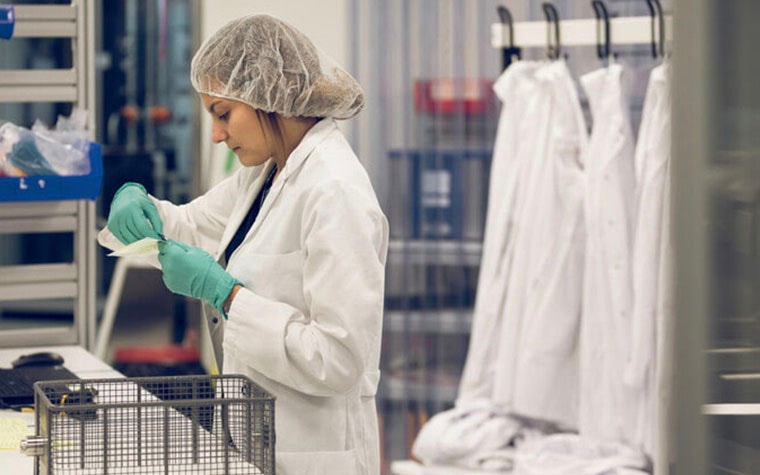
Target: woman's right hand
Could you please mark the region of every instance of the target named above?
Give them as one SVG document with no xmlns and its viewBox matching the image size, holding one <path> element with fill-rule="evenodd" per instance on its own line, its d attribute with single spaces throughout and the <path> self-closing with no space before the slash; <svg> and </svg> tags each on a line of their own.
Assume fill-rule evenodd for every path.
<svg viewBox="0 0 760 475">
<path fill-rule="evenodd" d="M 107 224 L 108 229 L 124 244 L 130 244 L 143 238 L 148 237 L 163 239 L 163 226 L 157 208 L 142 185 L 130 182 L 123 185 L 116 193 L 111 203 Z"/>
</svg>

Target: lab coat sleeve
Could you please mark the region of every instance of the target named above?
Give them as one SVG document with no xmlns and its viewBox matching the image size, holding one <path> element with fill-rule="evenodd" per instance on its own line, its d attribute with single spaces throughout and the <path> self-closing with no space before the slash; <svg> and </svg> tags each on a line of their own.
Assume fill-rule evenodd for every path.
<svg viewBox="0 0 760 475">
<path fill-rule="evenodd" d="M 325 184 L 307 195 L 302 217 L 301 242 L 304 259 L 302 279 L 303 296 L 309 315 L 290 305 L 266 299 L 247 289 L 241 289 L 232 303 L 225 332 L 224 349 L 267 377 L 301 392 L 317 396 L 329 396 L 345 393 L 360 383 L 365 371 L 373 371 L 372 355 L 379 353 L 384 287 L 384 268 L 387 250 L 388 229 L 387 222 L 375 200 L 364 191 L 357 191 L 344 182 Z"/>
<path fill-rule="evenodd" d="M 155 203 L 163 224 L 164 235 L 168 238 L 183 242 L 200 247 L 212 254 L 216 252 L 230 214 L 243 181 L 245 180 L 244 171 L 241 170 L 221 182 L 206 193 L 183 205 L 176 205 L 168 201 L 158 199 L 149 194 L 150 199 Z M 106 226 L 98 233 L 98 243 L 110 250 L 118 250 L 124 246 Z M 150 257 L 146 260 L 155 267 L 160 268 L 157 258 Z"/>
<path fill-rule="evenodd" d="M 157 199 L 151 196 L 157 207 L 163 223 L 164 234 L 167 238 L 172 239 L 202 248 L 213 255 L 217 252 L 225 227 L 239 194 L 243 192 L 242 187 L 247 170 L 240 170 L 231 176 L 223 180 L 204 194 L 183 205 L 177 205 L 167 201 Z"/>
</svg>

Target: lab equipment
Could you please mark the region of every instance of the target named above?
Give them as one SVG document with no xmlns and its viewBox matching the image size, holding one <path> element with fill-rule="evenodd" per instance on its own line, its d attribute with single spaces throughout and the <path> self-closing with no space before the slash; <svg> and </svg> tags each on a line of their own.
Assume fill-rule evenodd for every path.
<svg viewBox="0 0 760 475">
<path fill-rule="evenodd" d="M 152 474 L 208 474 L 212 473 L 272 475 L 275 469 L 274 397 L 249 379 L 239 375 L 203 375 L 169 377 L 92 379 L 39 382 L 35 384 L 35 420 L 36 434 L 22 441 L 21 449 L 26 455 L 35 456 L 35 473 L 39 475 L 113 473 Z"/>
<path fill-rule="evenodd" d="M 252 15 L 230 21 L 204 42 L 192 60 L 191 69 L 191 80 L 194 88 L 200 93 L 244 102 L 259 110 L 278 113 L 290 117 L 331 117 L 337 119 L 347 119 L 358 113 L 364 105 L 364 95 L 362 89 L 353 77 L 322 52 L 303 34 L 288 24 L 274 17 L 266 15 Z"/>
<path fill-rule="evenodd" d="M 163 234 L 163 225 L 157 209 L 144 187 L 138 183 L 128 182 L 121 187 L 115 194 L 111 204 L 107 226 L 120 241 L 125 244 L 130 244 L 145 237 L 160 239 Z"/>
</svg>

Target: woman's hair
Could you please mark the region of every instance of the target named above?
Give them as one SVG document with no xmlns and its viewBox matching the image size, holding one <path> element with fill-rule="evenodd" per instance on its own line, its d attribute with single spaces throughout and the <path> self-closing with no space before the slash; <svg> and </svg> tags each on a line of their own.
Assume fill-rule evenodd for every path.
<svg viewBox="0 0 760 475">
<path fill-rule="evenodd" d="M 262 133 L 263 133 L 265 138 L 276 148 L 279 155 L 281 156 L 285 156 L 285 144 L 283 132 L 279 120 L 279 115 L 274 112 L 268 112 L 257 109 L 253 109 L 256 113 Z"/>
<path fill-rule="evenodd" d="M 191 81 L 197 92 L 244 102 L 259 110 L 278 113 L 285 117 L 330 117 L 342 119 L 351 117 L 360 111 L 364 103 L 363 91 L 354 78 L 325 55 L 302 33 L 290 25 L 276 18 L 266 15 L 253 15 L 233 20 L 222 27 L 204 42 L 193 58 L 191 66 Z"/>
</svg>

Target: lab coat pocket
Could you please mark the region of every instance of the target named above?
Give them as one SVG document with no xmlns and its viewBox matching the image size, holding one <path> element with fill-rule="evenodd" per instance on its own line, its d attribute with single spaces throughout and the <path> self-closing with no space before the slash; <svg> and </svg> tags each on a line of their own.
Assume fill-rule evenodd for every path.
<svg viewBox="0 0 760 475">
<path fill-rule="evenodd" d="M 278 452 L 276 455 L 276 468 L 278 475 L 355 475 L 360 474 L 356 452 L 355 450 L 348 450 L 346 451 L 291 452 Z"/>
<path fill-rule="evenodd" d="M 571 238 L 576 224 L 576 216 L 580 211 L 582 205 L 584 186 L 584 169 L 581 160 L 580 143 L 577 136 L 561 134 L 554 137 L 554 145 L 555 155 L 553 163 L 555 180 L 554 187 L 555 192 L 554 197 L 556 201 L 558 216 L 556 216 L 558 225 L 555 235 L 560 242 Z"/>
<path fill-rule="evenodd" d="M 260 296 L 269 299 L 286 303 L 305 311 L 306 307 L 303 295 L 303 276 L 304 254 L 301 250 L 280 254 L 262 254 L 250 252 L 238 256 L 228 267 L 229 272 L 244 283 L 245 287 Z"/>
<path fill-rule="evenodd" d="M 554 141 L 553 145 L 555 153 L 555 157 L 554 164 L 556 172 L 556 180 L 557 190 L 562 194 L 570 193 L 574 195 L 580 195 L 580 186 L 584 168 L 579 140 L 577 136 L 561 134 L 554 137 Z"/>
</svg>

